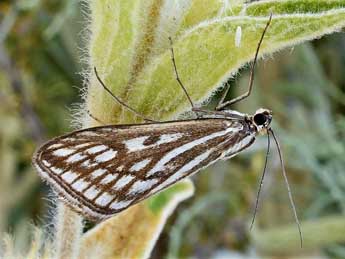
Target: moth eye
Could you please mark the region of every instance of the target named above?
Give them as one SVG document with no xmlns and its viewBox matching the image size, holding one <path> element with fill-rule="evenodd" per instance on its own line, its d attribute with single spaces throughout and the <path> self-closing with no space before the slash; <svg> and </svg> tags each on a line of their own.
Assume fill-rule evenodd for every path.
<svg viewBox="0 0 345 259">
<path fill-rule="evenodd" d="M 259 125 L 264 125 L 266 123 L 267 119 L 265 115 L 261 113 L 254 115 L 254 120 L 255 124 L 261 126 Z"/>
</svg>

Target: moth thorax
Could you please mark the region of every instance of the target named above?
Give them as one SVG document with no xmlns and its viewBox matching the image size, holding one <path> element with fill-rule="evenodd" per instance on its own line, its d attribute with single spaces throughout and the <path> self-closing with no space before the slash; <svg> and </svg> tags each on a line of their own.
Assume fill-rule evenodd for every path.
<svg viewBox="0 0 345 259">
<path fill-rule="evenodd" d="M 258 132 L 261 133 L 266 133 L 269 128 L 270 124 L 272 120 L 272 111 L 268 110 L 269 109 L 259 108 L 252 117 L 252 121 L 253 123 L 256 127 Z"/>
</svg>

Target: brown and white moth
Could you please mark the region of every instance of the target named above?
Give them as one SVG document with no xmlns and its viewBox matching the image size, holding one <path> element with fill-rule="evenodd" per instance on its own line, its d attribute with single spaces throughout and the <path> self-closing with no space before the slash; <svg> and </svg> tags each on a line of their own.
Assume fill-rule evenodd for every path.
<svg viewBox="0 0 345 259">
<path fill-rule="evenodd" d="M 234 120 L 232 113 L 225 111 L 218 117 L 204 116 L 200 119 L 159 123 L 151 123 L 132 125 L 114 125 L 84 129 L 54 139 L 41 146 L 34 157 L 34 164 L 39 173 L 74 209 L 90 218 L 99 219 L 107 218 L 148 197 L 162 190 L 180 180 L 221 159 L 229 159 L 253 143 L 257 134 L 266 130 L 270 123 L 272 117 L 270 111 L 259 109 L 254 116 L 250 116 L 237 114 Z M 242 119 L 236 117 L 241 115 Z"/>
<path fill-rule="evenodd" d="M 254 115 L 247 115 L 225 108 L 230 105 L 244 99 L 250 95 L 253 83 L 254 68 L 262 40 L 271 20 L 271 15 L 260 39 L 252 66 L 248 92 L 230 101 L 223 102 L 224 98 L 214 111 L 206 111 L 195 107 L 180 79 L 176 67 L 173 48 L 171 48 L 172 60 L 174 67 L 177 81 L 186 94 L 194 112 L 198 114 L 198 118 L 189 120 L 158 122 L 130 125 L 113 125 L 90 128 L 76 131 L 49 141 L 39 148 L 33 158 L 33 163 L 42 178 L 46 180 L 73 209 L 91 219 L 100 220 L 108 218 L 151 196 L 184 178 L 194 174 L 217 161 L 231 158 L 254 143 L 256 136 L 261 133 L 267 133 L 269 142 L 269 134 L 271 133 L 278 147 L 278 151 L 281 158 L 279 145 L 273 132 L 270 127 L 272 116 L 271 110 L 259 108 Z M 95 73 L 100 83 L 111 96 L 131 111 L 140 114 L 119 99 L 103 84 L 95 68 Z M 283 167 L 283 174 L 287 184 L 289 195 L 295 218 L 301 235 L 299 224 L 285 172 Z"/>
</svg>

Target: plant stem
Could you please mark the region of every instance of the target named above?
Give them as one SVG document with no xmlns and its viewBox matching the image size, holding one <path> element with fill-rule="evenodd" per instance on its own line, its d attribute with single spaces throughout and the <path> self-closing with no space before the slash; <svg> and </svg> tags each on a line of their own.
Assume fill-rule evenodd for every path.
<svg viewBox="0 0 345 259">
<path fill-rule="evenodd" d="M 80 240 L 83 228 L 82 217 L 65 205 L 59 200 L 58 204 L 55 230 L 56 228 L 55 245 L 56 249 L 55 254 L 55 259 L 62 259 L 66 258 L 73 259 L 78 257 L 79 253 Z"/>
</svg>

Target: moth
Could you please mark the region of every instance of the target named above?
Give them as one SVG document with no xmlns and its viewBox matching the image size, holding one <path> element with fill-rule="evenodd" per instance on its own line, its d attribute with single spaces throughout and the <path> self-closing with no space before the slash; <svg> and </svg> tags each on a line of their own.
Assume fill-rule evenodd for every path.
<svg viewBox="0 0 345 259">
<path fill-rule="evenodd" d="M 239 112 L 227 109 L 228 106 L 242 100 L 250 95 L 253 83 L 254 69 L 260 46 L 272 17 L 270 16 L 258 45 L 251 71 L 248 92 L 232 100 L 224 102 L 224 97 L 214 111 L 207 111 L 195 107 L 179 77 L 175 61 L 173 48 L 171 47 L 172 60 L 177 81 L 188 98 L 194 112 L 199 116 L 195 119 L 158 122 L 145 118 L 148 122 L 142 124 L 126 125 L 112 125 L 89 128 L 73 132 L 69 134 L 55 138 L 42 145 L 36 152 L 33 158 L 33 164 L 41 177 L 49 183 L 66 202 L 73 209 L 90 219 L 101 220 L 108 218 L 145 199 L 161 191 L 182 179 L 192 175 L 219 160 L 230 159 L 253 144 L 258 134 L 263 134 L 272 135 L 277 145 L 282 164 L 283 163 L 278 142 L 270 126 L 272 119 L 272 112 L 267 109 L 260 108 L 252 115 L 243 114 Z M 95 68 L 96 77 L 105 90 L 117 101 L 133 112 L 139 114 L 136 110 L 126 105 L 109 90 L 102 81 Z M 289 196 L 298 226 L 299 224 L 285 172 L 283 168 L 284 175 L 288 188 Z"/>
<path fill-rule="evenodd" d="M 54 139 L 45 144 L 39 149 L 34 158 L 34 163 L 39 173 L 74 209 L 90 218 L 99 219 L 105 219 L 158 192 L 220 159 L 229 159 L 253 143 L 256 135 L 268 128 L 272 117 L 268 110 L 260 109 L 252 116 L 238 114 L 242 119 L 233 119 L 232 114 L 225 111 L 222 116 L 216 117 L 205 116 L 196 120 L 174 121 L 159 123 L 149 123 L 133 125 L 115 125 L 83 129 Z"/>
</svg>

